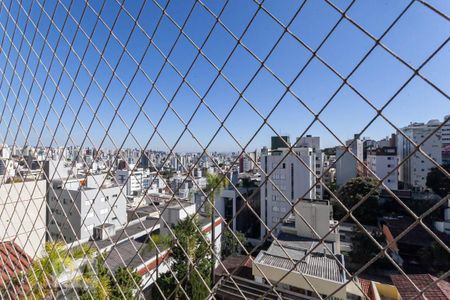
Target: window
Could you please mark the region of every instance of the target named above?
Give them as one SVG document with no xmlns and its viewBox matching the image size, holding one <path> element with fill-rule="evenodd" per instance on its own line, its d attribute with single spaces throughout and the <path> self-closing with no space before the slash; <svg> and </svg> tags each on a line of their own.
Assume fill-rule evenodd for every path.
<svg viewBox="0 0 450 300">
<path fill-rule="evenodd" d="M 284 162 L 282 165 L 283 170 L 284 169 L 286 168 L 286 164 Z"/>
<path fill-rule="evenodd" d="M 100 210 L 100 214 L 107 214 L 108 213 L 108 209 L 106 208 Z"/>
<path fill-rule="evenodd" d="M 272 209 L 273 212 L 279 212 L 280 208 L 277 206 L 273 206 Z"/>
</svg>

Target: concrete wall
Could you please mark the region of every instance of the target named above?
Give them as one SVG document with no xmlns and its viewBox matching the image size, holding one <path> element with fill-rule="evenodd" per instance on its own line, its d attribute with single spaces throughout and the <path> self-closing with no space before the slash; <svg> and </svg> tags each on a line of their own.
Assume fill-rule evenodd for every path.
<svg viewBox="0 0 450 300">
<path fill-rule="evenodd" d="M 297 214 L 296 213 L 295 220 L 295 226 L 298 237 L 299 236 L 315 239 L 318 238 L 311 229 L 312 227 L 316 233 L 321 237 L 325 236 L 330 230 L 330 221 L 331 207 L 329 204 L 320 202 L 311 202 L 301 201 L 295 206 L 300 215 Z M 326 240 L 331 241 L 338 241 L 339 239 L 338 229 L 336 229 L 335 232 L 327 236 Z M 306 221 L 309 225 L 309 226 L 304 222 Z M 299 217 L 302 216 L 303 218 Z"/>
<path fill-rule="evenodd" d="M 40 180 L 41 181 L 20 182 L 8 184 L 2 184 L 0 187 L 0 240 L 5 241 L 14 240 L 30 257 L 40 256 L 43 244 L 45 241 L 46 217 L 46 205 L 45 201 L 46 189 L 46 181 Z"/>
<path fill-rule="evenodd" d="M 339 187 L 343 185 L 349 180 L 357 176 L 360 169 L 361 169 L 360 164 L 357 160 L 352 154 L 352 153 L 361 161 L 363 161 L 363 142 L 358 139 L 354 142 L 349 150 L 353 153 L 345 152 L 345 147 L 338 148 L 336 154 L 336 183 Z M 345 143 L 348 145 L 354 140 L 350 140 Z"/>
</svg>

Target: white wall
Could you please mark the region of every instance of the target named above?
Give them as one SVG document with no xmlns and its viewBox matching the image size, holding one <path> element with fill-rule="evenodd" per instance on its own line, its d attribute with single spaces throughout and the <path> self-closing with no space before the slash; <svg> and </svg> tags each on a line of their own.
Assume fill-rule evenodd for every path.
<svg viewBox="0 0 450 300">
<path fill-rule="evenodd" d="M 418 190 L 422 190 L 426 189 L 426 176 L 435 165 L 431 161 L 418 151 L 417 151 L 405 161 L 400 168 L 399 177 L 400 180 L 412 186 Z M 402 129 L 403 133 L 416 143 L 420 143 L 432 133 L 435 128 L 434 124 L 430 122 L 426 124 L 412 124 Z M 439 164 L 442 164 L 442 148 L 441 133 L 437 132 L 421 145 L 421 149 L 435 161 Z M 414 151 L 414 145 L 412 144 L 400 134 L 397 134 L 397 147 L 399 155 L 399 163 L 401 161 Z"/>
<path fill-rule="evenodd" d="M 294 154 L 288 154 L 286 157 L 284 152 L 279 155 L 270 154 L 261 156 L 261 165 L 265 173 L 270 173 L 276 166 L 276 170 L 271 175 L 272 182 L 269 181 L 264 183 L 266 177 L 262 173 L 261 180 L 262 184 L 261 191 L 261 218 L 265 221 L 269 228 L 273 228 L 279 220 L 285 216 L 290 210 L 293 202 L 297 201 L 301 197 L 308 199 L 315 199 L 316 195 L 315 180 L 314 175 L 309 169 L 315 172 L 314 157 L 314 153 L 311 148 L 294 148 L 294 150 L 302 160 L 303 164 Z M 262 225 L 261 237 L 265 235 L 265 229 Z M 282 163 L 277 167 L 280 161 Z"/>
<path fill-rule="evenodd" d="M 30 257 L 40 256 L 43 243 L 45 242 L 46 219 L 46 181 L 42 180 L 38 181 L 22 182 L 0 185 L 0 240 L 5 241 L 14 240 Z"/>
<path fill-rule="evenodd" d="M 389 172 L 392 172 L 383 182 L 389 189 L 394 190 L 398 190 L 398 170 L 392 171 L 393 169 L 397 167 L 398 163 L 398 156 L 382 155 L 367 155 L 367 165 L 369 169 L 373 172 L 381 179 L 385 177 Z"/>
</svg>

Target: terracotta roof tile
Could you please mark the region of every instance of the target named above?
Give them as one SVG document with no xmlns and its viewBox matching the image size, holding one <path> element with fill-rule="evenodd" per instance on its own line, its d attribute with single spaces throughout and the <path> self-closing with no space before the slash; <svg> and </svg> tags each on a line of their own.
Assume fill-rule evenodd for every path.
<svg viewBox="0 0 450 300">
<path fill-rule="evenodd" d="M 398 290 L 403 300 L 412 299 L 417 296 L 418 292 L 405 276 L 401 275 L 392 275 L 391 277 L 394 284 Z M 431 286 L 424 292 L 424 296 L 428 299 L 446 300 L 450 300 L 450 283 L 445 281 L 441 281 Z M 428 286 L 430 284 L 435 282 L 437 278 L 429 274 L 412 274 L 408 276 L 413 283 L 421 290 Z M 418 297 L 415 299 L 426 299 L 423 297 Z"/>
<path fill-rule="evenodd" d="M 0 242 L 0 274 L 2 279 L 0 282 L 0 287 L 3 286 L 13 278 L 16 278 L 19 273 L 28 271 L 32 262 L 32 260 L 18 245 L 11 241 L 7 241 L 5 242 Z"/>
</svg>

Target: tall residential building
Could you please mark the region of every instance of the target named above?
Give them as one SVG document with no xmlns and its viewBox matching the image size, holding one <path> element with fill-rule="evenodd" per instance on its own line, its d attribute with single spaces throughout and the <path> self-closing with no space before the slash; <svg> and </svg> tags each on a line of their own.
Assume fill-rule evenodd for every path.
<svg viewBox="0 0 450 300">
<path fill-rule="evenodd" d="M 385 177 L 388 173 L 392 173 L 382 182 L 391 190 L 398 190 L 398 170 L 392 171 L 398 167 L 398 160 L 397 151 L 396 147 L 383 147 L 375 150 L 369 151 L 367 157 L 367 167 L 381 179 Z"/>
<path fill-rule="evenodd" d="M 11 149 L 9 146 L 5 145 L 0 145 L 0 176 L 6 176 L 6 178 L 12 177 L 15 175 L 15 171 L 13 161 L 11 158 Z"/>
<path fill-rule="evenodd" d="M 413 144 L 407 140 L 404 136 L 397 132 L 397 148 L 399 156 L 399 163 L 401 163 L 405 158 L 406 160 L 401 166 L 399 170 L 399 180 L 403 182 L 407 185 L 416 190 L 422 190 L 426 189 L 426 176 L 435 165 L 426 157 L 417 150 L 410 158 L 406 159 L 414 150 L 415 148 Z M 422 142 L 427 139 L 421 146 L 421 149 L 437 163 L 442 165 L 442 147 L 441 132 L 440 130 L 432 134 L 441 123 L 437 120 L 432 120 L 426 123 L 413 123 L 401 129 L 406 136 L 417 144 Z"/>
<path fill-rule="evenodd" d="M 0 234 L 2 241 L 12 241 L 18 245 L 31 257 L 40 257 L 43 243 L 45 241 L 46 225 L 46 180 L 39 180 L 37 181 L 30 181 L 9 183 L 5 183 L 0 186 L 0 210 L 1 214 L 0 223 Z"/>
<path fill-rule="evenodd" d="M 95 227 L 100 226 L 108 226 L 121 227 L 127 222 L 126 205 L 126 198 L 120 191 L 121 187 L 113 184 L 111 182 L 105 183 L 105 175 L 98 175 L 94 176 L 88 176 L 87 179 L 76 179 L 52 182 L 53 188 L 50 188 L 48 194 L 49 216 L 47 222 L 48 231 L 52 239 L 63 239 L 69 243 L 79 240 L 87 240 L 93 236 Z"/>
<path fill-rule="evenodd" d="M 134 166 L 130 166 L 130 169 L 124 169 L 116 170 L 116 174 L 115 176 L 117 184 L 121 185 L 125 185 L 125 194 L 128 196 L 139 194 L 143 189 L 143 169 L 138 169 L 132 170 Z"/>
<path fill-rule="evenodd" d="M 291 209 L 291 204 L 300 198 L 305 199 L 315 199 L 316 195 L 315 178 L 309 169 L 314 169 L 315 159 L 313 148 L 294 148 L 292 149 L 302 161 L 302 162 L 293 154 L 288 152 L 288 148 L 277 148 L 266 151 L 262 151 L 261 158 L 261 166 L 265 173 L 261 177 L 262 186 L 261 187 L 261 217 L 270 228 L 275 227 L 280 220 L 284 222 Z M 272 180 L 266 182 L 266 178 L 265 174 L 271 174 L 270 179 Z M 261 236 L 265 236 L 265 228 L 262 228 Z M 279 230 L 275 228 L 275 233 Z"/>
<path fill-rule="evenodd" d="M 248 152 L 243 154 L 239 159 L 239 173 L 249 172 L 253 170 L 255 168 L 255 164 L 257 161 L 257 152 L 255 151 L 253 152 Z"/>
<path fill-rule="evenodd" d="M 313 167 L 314 172 L 318 177 L 322 176 L 324 170 L 323 165 L 325 156 L 320 147 L 320 137 L 314 137 L 310 135 L 306 135 L 306 136 L 299 138 L 296 147 L 305 147 L 312 148 L 315 157 L 315 161 Z M 320 183 L 316 185 L 316 199 L 323 199 L 323 187 Z"/>
<path fill-rule="evenodd" d="M 354 139 L 346 141 L 346 146 L 350 146 L 349 150 L 351 153 L 346 151 L 345 147 L 341 147 L 337 149 L 336 154 L 336 185 L 340 186 L 344 185 L 347 181 L 361 174 L 364 168 L 361 162 L 363 162 L 363 141 L 359 139 L 359 135 L 355 135 Z"/>
<path fill-rule="evenodd" d="M 441 129 L 442 139 L 442 147 L 443 149 L 449 146 L 450 146 L 450 115 L 446 115 L 444 118 L 444 123 Z"/>
</svg>

